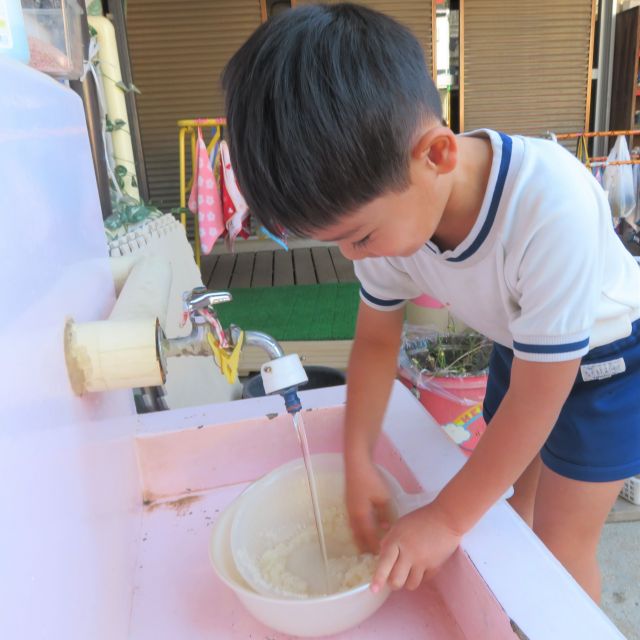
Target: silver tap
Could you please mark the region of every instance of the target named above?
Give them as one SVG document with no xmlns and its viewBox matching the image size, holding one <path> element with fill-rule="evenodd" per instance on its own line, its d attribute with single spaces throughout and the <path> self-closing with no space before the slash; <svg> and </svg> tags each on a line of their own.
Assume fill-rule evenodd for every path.
<svg viewBox="0 0 640 640">
<path fill-rule="evenodd" d="M 161 352 L 164 357 L 174 357 L 186 355 L 205 356 L 211 356 L 212 352 L 207 337 L 211 329 L 204 319 L 197 313 L 201 309 L 206 309 L 216 317 L 215 305 L 231 301 L 233 296 L 227 291 L 210 291 L 203 287 L 197 287 L 183 295 L 184 308 L 189 315 L 192 325 L 192 331 L 189 336 L 169 339 L 165 338 L 161 339 Z M 270 359 L 280 358 L 285 355 L 283 349 L 273 337 L 259 331 L 246 330 L 244 334 L 244 345 L 256 346 L 264 350 Z M 227 333 L 232 347 L 236 345 L 242 332 L 241 328 L 231 324 Z"/>
<path fill-rule="evenodd" d="M 287 412 L 294 414 L 301 410 L 301 403 L 297 393 L 299 385 L 307 383 L 308 379 L 297 353 L 286 356 L 283 349 L 273 337 L 260 331 L 245 330 L 243 345 L 256 346 L 264 350 L 269 357 L 269 361 L 263 364 L 261 370 L 265 391 L 282 395 Z M 182 338 L 167 339 L 163 335 L 159 342 L 158 349 L 161 361 L 166 371 L 166 358 L 185 355 L 208 356 L 214 355 L 208 339 L 209 334 L 215 330 L 203 315 L 199 312 L 205 309 L 217 319 L 214 305 L 230 301 L 233 297 L 226 291 L 212 292 L 201 286 L 184 294 L 183 298 L 185 310 L 192 322 L 192 331 L 189 336 Z M 232 324 L 224 334 L 225 342 L 232 348 L 236 347 L 243 332 L 241 328 Z"/>
<path fill-rule="evenodd" d="M 277 341 L 271 336 L 260 331 L 246 330 L 244 333 L 244 345 L 256 346 L 264 350 L 271 360 L 285 356 L 284 351 Z M 234 345 L 236 344 L 242 331 L 238 326 L 231 325 L 230 330 L 231 338 Z"/>
<path fill-rule="evenodd" d="M 197 287 L 183 294 L 183 307 L 191 322 L 192 330 L 189 336 L 169 339 L 165 337 L 161 340 L 161 350 L 163 358 L 187 355 L 198 356 L 211 356 L 212 352 L 207 338 L 210 328 L 203 317 L 199 315 L 198 311 L 205 308 L 217 318 L 215 310 L 215 305 L 231 301 L 233 296 L 227 291 L 210 291 L 203 287 Z"/>
<path fill-rule="evenodd" d="M 183 300 L 185 309 L 189 314 L 192 320 L 197 310 L 213 306 L 218 304 L 232 301 L 232 295 L 226 291 L 210 291 L 203 287 L 197 287 L 188 292 L 183 293 Z M 214 312 L 211 307 L 209 311 Z"/>
</svg>

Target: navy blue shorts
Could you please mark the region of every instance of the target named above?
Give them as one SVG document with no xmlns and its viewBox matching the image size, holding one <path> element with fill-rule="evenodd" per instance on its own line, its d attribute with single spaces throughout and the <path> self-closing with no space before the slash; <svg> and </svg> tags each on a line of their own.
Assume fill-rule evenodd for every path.
<svg viewBox="0 0 640 640">
<path fill-rule="evenodd" d="M 575 383 L 554 427 L 541 451 L 541 457 L 546 466 L 562 476 L 581 481 L 604 482 L 625 479 L 640 473 L 640 319 L 633 323 L 631 335 L 609 344 L 594 348 L 582 358 L 581 366 L 616 361 L 619 367 L 621 357 L 624 361 L 625 371 L 604 379 L 585 381 L 579 370 Z M 489 424 L 508 388 L 513 354 L 512 350 L 496 343 L 491 356 L 486 396 L 483 409 L 485 421 Z"/>
</svg>

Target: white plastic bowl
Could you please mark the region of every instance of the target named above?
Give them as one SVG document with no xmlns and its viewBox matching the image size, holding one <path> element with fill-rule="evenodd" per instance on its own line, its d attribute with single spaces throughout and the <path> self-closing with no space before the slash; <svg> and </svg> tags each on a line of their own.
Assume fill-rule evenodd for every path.
<svg viewBox="0 0 640 640">
<path fill-rule="evenodd" d="M 211 561 L 218 577 L 233 591 L 244 606 L 256 619 L 274 630 L 300 637 L 315 637 L 336 634 L 358 625 L 374 613 L 384 602 L 390 593 L 389 589 L 385 588 L 374 594 L 367 584 L 347 592 L 316 598 L 293 600 L 261 595 L 250 588 L 239 573 L 233 560 L 230 546 L 231 526 L 237 510 L 244 498 L 244 493 L 220 515 L 213 529 L 210 550 Z"/>
<path fill-rule="evenodd" d="M 301 637 L 315 637 L 336 634 L 356 626 L 375 613 L 390 595 L 387 585 L 377 593 L 372 592 L 368 582 L 350 590 L 324 596 L 296 599 L 258 593 L 239 571 L 232 550 L 232 527 L 250 532 L 254 538 L 257 526 L 272 528 L 275 510 L 275 506 L 267 501 L 284 496 L 284 506 L 280 506 L 280 513 L 286 521 L 292 513 L 287 505 L 292 495 L 289 482 L 294 476 L 306 477 L 303 460 L 299 458 L 278 467 L 250 486 L 220 515 L 213 529 L 210 552 L 213 567 L 218 576 L 236 595 L 244 606 L 256 619 L 275 630 Z M 398 517 L 431 501 L 434 496 L 428 493 L 406 494 L 394 476 L 383 468 L 379 467 L 389 486 L 394 509 Z M 337 472 L 337 483 L 333 484 L 330 493 L 342 500 L 344 491 L 344 464 L 342 454 L 316 454 L 311 456 L 315 474 L 330 471 Z M 242 511 L 247 517 L 244 521 L 238 517 Z"/>
<path fill-rule="evenodd" d="M 254 590 L 265 595 L 287 598 L 302 598 L 291 585 L 277 587 L 265 578 L 259 568 L 260 560 L 266 552 L 291 539 L 303 531 L 312 537 L 299 551 L 304 559 L 298 569 L 306 569 L 306 581 L 311 590 L 311 596 L 322 594 L 325 589 L 320 549 L 315 532 L 315 525 L 306 470 L 303 460 L 299 457 L 275 469 L 254 483 L 244 492 L 242 502 L 238 507 L 231 527 L 231 550 L 236 567 L 244 579 Z M 339 454 L 316 454 L 311 457 L 320 507 L 321 517 L 325 523 L 325 534 L 329 557 L 354 556 L 359 553 L 352 539 L 343 536 L 333 537 L 327 527 L 327 517 L 338 512 L 346 514 L 344 499 L 345 485 L 343 456 Z M 395 478 L 381 468 L 393 495 L 397 496 L 403 493 Z M 316 562 L 309 564 L 309 554 L 315 557 Z"/>
<path fill-rule="evenodd" d="M 304 469 L 302 459 L 296 459 L 274 470 L 253 484 L 220 515 L 213 528 L 210 550 L 211 561 L 218 577 L 233 591 L 244 606 L 256 619 L 274 630 L 301 637 L 315 637 L 336 634 L 356 626 L 375 613 L 391 592 L 387 586 L 374 594 L 367 583 L 350 590 L 326 596 L 301 599 L 292 599 L 274 595 L 264 595 L 256 592 L 241 575 L 234 561 L 231 544 L 232 529 L 237 520 L 238 512 L 249 508 L 249 502 L 264 496 L 260 488 L 270 483 L 277 483 L 288 476 L 292 469 Z M 389 484 L 393 504 L 398 517 L 431 502 L 436 495 L 430 493 L 406 494 L 393 476 L 380 466 L 381 472 Z M 342 454 L 317 454 L 312 457 L 315 472 L 329 468 L 343 471 Z M 271 516 L 267 514 L 264 521 L 268 524 Z M 511 497 L 512 489 L 503 498 Z"/>
</svg>

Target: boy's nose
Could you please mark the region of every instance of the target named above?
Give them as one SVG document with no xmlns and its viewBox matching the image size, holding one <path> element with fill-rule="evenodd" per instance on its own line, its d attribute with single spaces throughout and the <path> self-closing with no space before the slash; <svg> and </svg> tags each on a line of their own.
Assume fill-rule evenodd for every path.
<svg viewBox="0 0 640 640">
<path fill-rule="evenodd" d="M 366 252 L 362 249 L 354 248 L 352 242 L 348 241 L 338 242 L 338 247 L 343 256 L 349 260 L 363 259 L 362 258 L 366 257 Z"/>
<path fill-rule="evenodd" d="M 340 251 L 345 258 L 349 260 L 354 260 L 356 251 L 350 245 L 346 245 L 340 242 L 338 246 Z"/>
</svg>

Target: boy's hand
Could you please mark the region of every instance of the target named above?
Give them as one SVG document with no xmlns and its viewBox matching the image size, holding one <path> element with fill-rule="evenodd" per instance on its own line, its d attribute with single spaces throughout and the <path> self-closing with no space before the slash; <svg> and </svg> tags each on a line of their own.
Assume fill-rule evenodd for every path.
<svg viewBox="0 0 640 640">
<path fill-rule="evenodd" d="M 377 553 L 379 548 L 380 540 L 380 531 L 389 529 L 392 519 L 390 508 L 390 494 L 386 483 L 372 461 L 368 456 L 364 456 L 356 461 L 348 461 L 346 467 L 346 499 L 350 522 L 355 540 L 361 550 Z"/>
<path fill-rule="evenodd" d="M 393 590 L 405 587 L 410 590 L 417 589 L 424 577 L 428 577 L 434 574 L 459 546 L 461 535 L 450 528 L 446 523 L 436 504 L 431 504 L 410 513 L 399 519 L 381 541 L 380 555 L 376 571 L 372 581 L 371 589 L 377 593 L 387 582 Z"/>
</svg>

